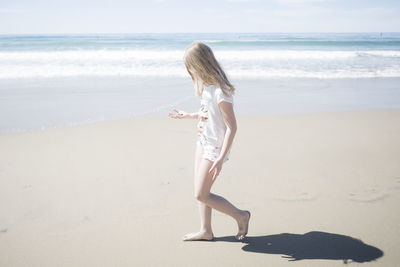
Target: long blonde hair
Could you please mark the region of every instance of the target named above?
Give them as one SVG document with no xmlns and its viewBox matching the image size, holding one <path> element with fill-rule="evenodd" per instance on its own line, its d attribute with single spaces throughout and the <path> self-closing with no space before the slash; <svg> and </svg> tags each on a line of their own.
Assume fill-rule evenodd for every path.
<svg viewBox="0 0 400 267">
<path fill-rule="evenodd" d="M 228 92 L 234 94 L 235 88 L 230 82 L 227 77 L 225 73 L 216 59 L 211 49 L 206 45 L 202 43 L 198 42 L 193 42 L 187 49 L 184 56 L 184 62 L 187 70 L 193 80 L 197 95 L 200 97 L 204 89 L 204 85 L 218 85 L 226 96 L 228 96 Z"/>
</svg>

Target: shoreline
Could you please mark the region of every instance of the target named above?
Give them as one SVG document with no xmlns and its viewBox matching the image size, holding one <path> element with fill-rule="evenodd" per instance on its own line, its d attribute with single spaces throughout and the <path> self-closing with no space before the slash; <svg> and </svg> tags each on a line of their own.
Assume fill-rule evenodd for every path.
<svg viewBox="0 0 400 267">
<path fill-rule="evenodd" d="M 74 129 L 87 126 L 88 127 L 92 127 L 110 124 L 118 124 L 131 122 L 137 120 L 141 121 L 146 120 L 164 120 L 165 118 L 173 120 L 166 115 L 165 116 L 154 114 L 148 114 L 144 115 L 140 115 L 132 117 L 126 118 L 107 119 L 103 120 L 75 123 L 67 125 L 48 127 L 44 127 L 40 129 L 21 130 L 15 131 L 4 132 L 0 132 L 0 137 L 4 136 L 13 135 L 33 134 L 51 131 L 61 131 L 65 129 Z M 282 113 L 260 114 L 235 114 L 237 119 L 242 120 L 258 118 L 258 119 L 269 118 L 281 118 L 319 116 L 339 114 L 347 113 L 380 112 L 393 112 L 400 111 L 400 107 L 398 108 L 365 109 L 332 110 L 318 111 L 308 111 L 292 113 Z M 180 120 L 183 121 L 194 121 L 192 119 Z"/>
<path fill-rule="evenodd" d="M 90 78 L 54 79 L 46 79 L 39 81 L 0 81 L 0 105 L 3 109 L 0 113 L 0 133 L 7 133 L 35 130 L 101 121 L 128 119 L 141 116 L 154 115 L 162 116 L 170 111 L 173 106 L 183 110 L 194 111 L 199 108 L 199 99 L 194 94 L 193 84 L 190 79 L 164 78 L 158 79 L 156 85 L 152 79 L 122 78 L 110 78 L 104 77 L 97 79 Z M 236 115 L 275 114 L 289 114 L 344 110 L 395 109 L 400 108 L 399 96 L 400 92 L 399 84 L 400 78 L 375 78 L 373 79 L 335 79 L 331 80 L 311 79 L 238 79 L 232 81 L 237 89 L 234 100 L 235 110 Z"/>
</svg>

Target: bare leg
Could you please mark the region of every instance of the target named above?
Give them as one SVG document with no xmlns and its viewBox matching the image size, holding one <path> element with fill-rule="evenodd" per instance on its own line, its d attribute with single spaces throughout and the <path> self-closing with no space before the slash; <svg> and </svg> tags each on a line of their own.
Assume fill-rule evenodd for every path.
<svg viewBox="0 0 400 267">
<path fill-rule="evenodd" d="M 241 210 L 237 208 L 223 197 L 217 195 L 209 192 L 213 183 L 212 176 L 209 172 L 213 162 L 202 158 L 196 174 L 195 183 L 195 195 L 196 199 L 204 203 L 208 206 L 231 216 L 237 221 L 239 230 L 238 234 L 236 235 L 236 239 L 240 240 L 244 238 L 247 233 L 248 229 L 248 225 L 250 217 L 250 211 Z M 191 238 L 188 240 L 197 240 Z"/>
<path fill-rule="evenodd" d="M 212 209 L 204 203 L 198 200 L 197 199 L 199 208 L 200 216 L 201 221 L 200 232 L 207 232 L 212 234 L 211 219 L 211 217 Z M 194 177 L 196 177 L 196 174 L 202 158 L 202 155 L 203 151 L 201 146 L 197 144 L 195 159 L 195 164 Z"/>
<path fill-rule="evenodd" d="M 198 200 L 197 200 L 199 207 L 201 225 L 200 226 L 200 232 L 205 232 L 212 233 L 211 224 L 211 213 L 212 209 L 204 203 Z M 201 160 L 203 153 L 203 148 L 199 145 L 197 143 L 196 151 L 194 169 L 194 177 L 196 177 L 196 174 L 199 168 Z"/>
<path fill-rule="evenodd" d="M 185 235 L 184 235 L 182 239 L 186 241 L 191 240 L 212 240 L 213 236 L 211 224 L 211 217 L 212 209 L 204 203 L 198 200 L 197 199 L 198 203 L 201 223 L 200 227 L 200 231 L 195 233 L 189 233 Z M 196 150 L 195 156 L 194 177 L 196 177 L 196 174 L 202 158 L 202 153 L 203 153 L 201 145 L 197 145 Z"/>
<path fill-rule="evenodd" d="M 212 208 L 200 201 L 198 201 L 199 210 L 200 214 L 201 222 L 200 231 L 212 233 L 211 220 Z"/>
</svg>

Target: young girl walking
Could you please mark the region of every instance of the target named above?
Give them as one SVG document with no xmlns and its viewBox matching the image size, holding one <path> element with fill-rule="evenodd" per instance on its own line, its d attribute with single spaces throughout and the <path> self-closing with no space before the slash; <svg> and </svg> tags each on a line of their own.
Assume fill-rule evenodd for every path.
<svg viewBox="0 0 400 267">
<path fill-rule="evenodd" d="M 195 42 L 188 47 L 184 56 L 184 61 L 186 68 L 192 79 L 196 90 L 197 95 L 201 97 L 200 111 L 194 113 L 190 113 L 173 108 L 173 113 L 168 114 L 169 117 L 177 119 L 184 119 L 186 118 L 197 119 L 198 137 L 196 148 L 194 170 L 194 195 L 198 202 L 199 209 L 200 213 L 201 225 L 199 232 L 189 233 L 183 236 L 182 240 L 186 241 L 201 240 L 213 240 L 214 237 L 211 225 L 211 211 L 214 209 L 229 215 L 237 221 L 238 225 L 238 234 L 234 237 L 238 240 L 242 240 L 248 232 L 249 219 L 251 215 L 248 210 L 240 210 L 223 197 L 209 192 L 216 178 L 220 173 L 223 165 L 229 158 L 230 150 L 233 142 L 237 127 L 236 120 L 233 108 L 233 96 L 235 89 L 233 85 L 228 80 L 225 73 L 215 58 L 211 49 L 203 43 Z"/>
</svg>

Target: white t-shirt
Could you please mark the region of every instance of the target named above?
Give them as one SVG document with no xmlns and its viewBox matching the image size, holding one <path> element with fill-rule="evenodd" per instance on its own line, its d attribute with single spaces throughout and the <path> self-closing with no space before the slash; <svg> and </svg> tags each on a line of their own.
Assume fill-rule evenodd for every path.
<svg viewBox="0 0 400 267">
<path fill-rule="evenodd" d="M 205 86 L 201 96 L 201 104 L 199 112 L 199 120 L 198 125 L 200 133 L 205 137 L 206 141 L 219 148 L 223 147 L 222 146 L 226 130 L 226 126 L 223 119 L 222 114 L 219 108 L 218 104 L 223 101 L 225 101 L 233 104 L 233 95 L 228 91 L 229 97 L 225 96 L 221 89 L 215 85 L 211 85 L 209 86 Z M 203 130 L 201 131 L 201 126 Z"/>
</svg>

